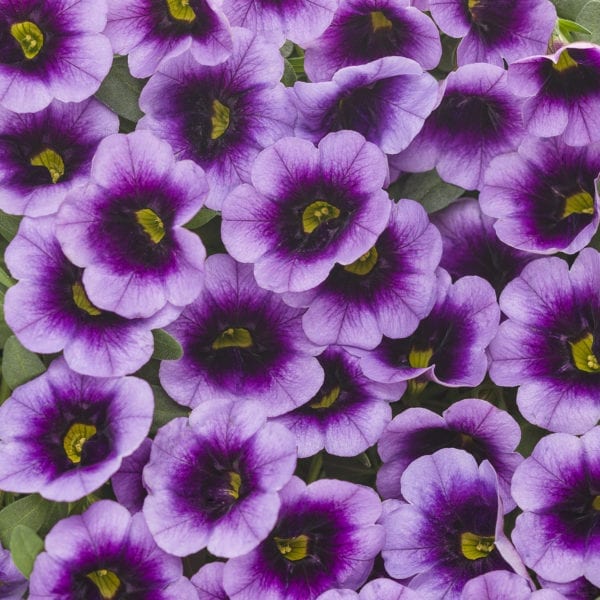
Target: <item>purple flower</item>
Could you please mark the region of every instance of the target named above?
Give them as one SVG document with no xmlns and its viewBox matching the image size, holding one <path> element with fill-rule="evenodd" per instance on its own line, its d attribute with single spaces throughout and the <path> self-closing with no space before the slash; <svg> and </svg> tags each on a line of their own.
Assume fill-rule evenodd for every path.
<svg viewBox="0 0 600 600">
<path fill-rule="evenodd" d="M 307 292 L 286 294 L 283 299 L 291 305 L 309 307 L 303 317 L 303 327 L 310 340 L 321 345 L 333 344 L 372 349 L 380 343 L 383 335 L 393 338 L 405 337 L 413 333 L 421 320 L 429 314 L 435 300 L 436 270 L 441 252 L 440 236 L 421 205 L 411 200 L 402 200 L 393 205 L 389 224 L 372 247 L 356 261 L 347 266 L 335 265 L 325 282 Z"/>
<path fill-rule="evenodd" d="M 544 589 L 548 589 L 555 590 L 563 595 L 566 600 L 596 600 L 600 595 L 600 586 L 596 586 L 583 577 L 578 578 L 570 582 L 564 583 L 557 583 L 546 580 L 541 577 L 537 577 Z"/>
<path fill-rule="evenodd" d="M 598 365 L 600 333 L 597 328 L 600 321 L 600 301 L 598 294 L 600 283 L 600 256 L 596 250 L 586 248 L 580 252 L 569 272 L 567 262 L 556 257 L 538 259 L 527 265 L 519 276 L 507 285 L 500 298 L 501 311 L 509 318 L 500 327 L 498 334 L 490 346 L 491 359 L 490 376 L 496 384 L 504 386 L 518 386 L 517 403 L 522 414 L 530 422 L 550 430 L 581 434 L 595 426 L 600 418 L 600 369 Z"/>
<path fill-rule="evenodd" d="M 310 400 L 323 384 L 323 370 L 314 355 L 322 351 L 306 338 L 301 326 L 302 310 L 289 307 L 277 295 L 259 288 L 252 274 L 251 266 L 237 263 L 227 255 L 212 255 L 206 260 L 205 287 L 198 299 L 184 310 L 179 318 L 166 329 L 183 345 L 184 356 L 178 361 L 163 361 L 160 370 L 160 380 L 167 393 L 179 403 L 194 407 L 214 397 L 236 400 L 256 400 L 264 406 L 269 416 L 282 414 Z"/>
<path fill-rule="evenodd" d="M 213 562 L 204 565 L 191 579 L 198 592 L 198 600 L 230 600 L 223 587 L 223 580 L 224 562 Z"/>
<path fill-rule="evenodd" d="M 61 208 L 57 221 L 57 237 L 66 256 L 76 265 L 83 268 L 83 283 L 91 302 L 100 309 L 114 312 L 127 318 L 148 318 L 169 305 L 180 308 L 192 302 L 200 293 L 205 252 L 202 242 L 196 234 L 182 227 L 201 207 L 208 190 L 203 170 L 191 161 L 175 162 L 170 146 L 147 131 L 138 131 L 127 135 L 117 134 L 102 141 L 94 158 L 90 182 L 85 188 L 74 190 Z"/>
<path fill-rule="evenodd" d="M 467 582 L 460 596 L 460 600 L 565 600 L 561 594 L 548 590 L 533 591 L 531 581 L 513 572 L 502 570 L 489 572 L 474 578 Z"/>
<path fill-rule="evenodd" d="M 329 26 L 338 6 L 339 0 L 320 0 L 316 2 L 308 0 L 279 0 L 275 2 L 271 0 L 223 0 L 223 9 L 232 25 L 244 27 L 275 41 L 280 46 L 286 38 L 304 47 L 320 35 Z"/>
<path fill-rule="evenodd" d="M 57 501 L 75 501 L 94 491 L 107 481 L 118 469 L 123 458 L 136 450 L 150 430 L 154 405 L 151 389 L 145 381 L 132 377 L 114 379 L 94 378 L 77 374 L 69 369 L 63 359 L 57 359 L 43 375 L 15 389 L 12 395 L 0 408 L 0 486 L 4 490 L 22 493 L 39 492 L 43 497 Z"/>
<path fill-rule="evenodd" d="M 442 179 L 466 189 L 479 189 L 483 181 L 483 175 L 490 161 L 497 155 L 515 150 L 526 133 L 522 125 L 521 102 L 508 89 L 505 70 L 492 65 L 482 64 L 470 64 L 450 73 L 442 85 L 440 92 L 440 104 L 426 121 L 424 127 L 407 149 L 392 160 L 395 167 L 405 171 L 423 172 L 436 168 Z"/>
<path fill-rule="evenodd" d="M 244 556 L 231 559 L 226 563 L 224 573 L 224 587 L 231 600 L 255 600 L 262 597 L 271 600 L 313 600 L 325 590 L 338 587 L 356 589 L 365 581 L 372 568 L 374 559 L 383 545 L 384 529 L 375 523 L 381 512 L 381 502 L 372 489 L 344 481 L 322 479 L 307 486 L 295 476 L 280 493 L 282 504 L 276 525 L 269 537 L 257 548 Z"/>
<path fill-rule="evenodd" d="M 600 120 L 598 116 L 600 109 L 600 48 L 596 45 L 582 42 L 578 42 L 561 47 L 552 55 L 523 58 L 510 66 L 508 77 L 509 86 L 516 95 L 527 98 L 523 106 L 525 124 L 531 133 L 537 136 L 546 137 L 561 135 L 567 144 L 575 146 L 583 146 L 600 140 Z"/>
<path fill-rule="evenodd" d="M 391 419 L 391 410 L 388 403 L 401 397 L 406 387 L 404 382 L 388 385 L 375 383 L 364 376 L 359 366 L 359 360 L 338 347 L 330 346 L 317 358 L 325 372 L 325 381 L 314 397 L 305 404 L 275 419 L 287 427 L 296 437 L 299 457 L 307 457 L 315 454 L 324 448 L 330 455 L 345 456 L 356 456 L 377 442 L 382 432 Z"/>
<path fill-rule="evenodd" d="M 316 149 L 310 142 L 294 138 L 284 138 L 262 152 L 255 161 L 252 170 L 252 185 L 240 185 L 228 197 L 223 207 L 222 239 L 229 253 L 239 261 L 253 263 L 256 280 L 260 286 L 278 292 L 309 290 L 325 280 L 337 262 L 349 266 L 371 249 L 388 222 L 392 204 L 384 189 L 388 173 L 387 162 L 380 150 L 356 132 L 342 131 L 325 136 Z"/>
<path fill-rule="evenodd" d="M 406 148 L 421 129 L 425 120 L 436 106 L 438 85 L 435 79 L 413 60 L 396 56 L 390 56 L 362 65 L 346 67 L 336 72 L 331 81 L 316 83 L 297 82 L 293 87 L 295 105 L 298 111 L 298 121 L 295 128 L 297 135 L 307 138 L 316 143 L 329 132 L 347 129 L 358 131 L 369 141 L 378 145 L 384 153 L 397 154 Z"/>
<path fill-rule="evenodd" d="M 50 214 L 57 211 L 68 191 L 84 183 L 89 175 L 91 161 L 98 144 L 103 138 L 118 131 L 119 123 L 117 115 L 93 98 L 80 103 L 63 103 L 55 100 L 45 109 L 37 113 L 17 114 L 0 107 L 0 209 L 11 214 L 23 214 L 35 217 Z"/>
<path fill-rule="evenodd" d="M 312 81 L 329 81 L 340 68 L 362 64 L 388 56 L 400 56 L 415 60 L 426 70 L 433 69 L 438 65 L 441 55 L 441 46 L 439 33 L 433 21 L 417 9 L 409 6 L 408 0 L 342 0 L 331 24 L 320 37 L 316 39 L 306 47 L 304 65 L 307 74 Z"/>
<path fill-rule="evenodd" d="M 132 516 L 125 508 L 112 501 L 102 500 L 91 505 L 83 514 L 69 517 L 58 522 L 45 538 L 45 551 L 37 557 L 31 577 L 29 599 L 34 600 L 46 600 L 50 598 L 68 598 L 72 600 L 88 600 L 92 598 L 151 598 L 155 600 L 197 600 L 196 588 L 182 575 L 182 567 L 180 559 L 161 551 L 153 540 L 141 513 Z"/>
<path fill-rule="evenodd" d="M 499 294 L 508 282 L 518 275 L 526 264 L 537 257 L 533 254 L 517 250 L 499 240 L 494 227 L 494 220 L 481 212 L 478 200 L 470 198 L 462 198 L 430 216 L 432 222 L 441 233 L 443 248 L 440 266 L 450 273 L 454 280 L 469 275 L 475 275 L 487 280 Z"/>
<path fill-rule="evenodd" d="M 227 59 L 232 51 L 231 33 L 228 20 L 220 9 L 220 2 L 215 0 L 108 0 L 108 19 L 105 33 L 110 39 L 113 49 L 117 54 L 128 55 L 129 70 L 134 77 L 143 78 L 151 76 L 163 61 L 189 50 L 198 63 L 206 65 L 216 65 Z"/>
<path fill-rule="evenodd" d="M 377 474 L 377 489 L 384 498 L 402 498 L 400 490 L 400 478 L 408 466 L 418 457 L 432 453 L 442 448 L 460 448 L 471 454 L 479 464 L 484 460 L 488 460 L 498 475 L 499 492 L 505 508 L 509 510 L 515 507 L 510 491 L 510 482 L 515 469 L 523 459 L 515 450 L 521 439 L 521 430 L 516 421 L 505 411 L 499 409 L 485 401 L 477 399 L 465 399 L 452 404 L 441 416 L 424 408 L 410 408 L 396 416 L 383 433 L 378 442 L 378 451 L 383 463 Z"/>
<path fill-rule="evenodd" d="M 101 34 L 106 24 L 106 0 L 80 0 L 73 2 L 62 0 L 0 0 L 0 106 L 19 113 L 40 111 L 49 105 L 53 98 L 65 102 L 80 102 L 94 95 L 112 65 L 112 52 L 109 40 Z"/>
<path fill-rule="evenodd" d="M 463 38 L 457 50 L 458 65 L 481 62 L 487 62 L 503 67 L 503 59 L 510 63 L 520 58 L 545 52 L 556 21 L 556 11 L 552 3 L 548 0 L 430 0 L 429 4 L 432 17 L 444 33 L 456 38 Z"/>
<path fill-rule="evenodd" d="M 150 530 L 159 546 L 171 554 L 184 557 L 207 547 L 211 554 L 224 557 L 240 556 L 250 551 L 267 537 L 275 524 L 280 506 L 278 492 L 292 477 L 296 464 L 296 446 L 294 437 L 281 425 L 266 422 L 265 413 L 257 403 L 241 403 L 219 399 L 203 403 L 192 412 L 189 419 L 177 417 L 159 430 L 152 446 L 151 456 L 143 475 L 148 492 L 143 511 Z"/>
<path fill-rule="evenodd" d="M 3 548 L 0 544 L 0 598 L 3 600 L 20 600 L 25 597 L 28 586 L 28 582 L 13 562 L 11 554 L 9 550 Z"/>
<path fill-rule="evenodd" d="M 205 169 L 210 186 L 206 206 L 219 210 L 227 193 L 240 183 L 249 180 L 251 166 L 260 151 L 283 136 L 291 134 L 296 115 L 288 100 L 288 93 L 280 81 L 283 71 L 283 59 L 276 46 L 245 29 L 233 28 L 233 54 L 223 63 L 211 67 L 200 65 L 189 51 L 162 64 L 144 88 L 140 97 L 140 107 L 146 114 L 138 124 L 138 128 L 149 129 L 171 145 L 178 159 L 192 159 Z"/>
<path fill-rule="evenodd" d="M 544 254 L 559 252 L 574 253 L 582 249 L 591 239 L 598 227 L 600 220 L 597 185 L 600 168 L 600 143 L 577 149 L 566 145 L 559 138 L 543 139 L 527 137 L 517 151 L 497 157 L 491 162 L 486 174 L 480 197 L 481 208 L 484 213 L 497 219 L 494 225 L 499 238 L 505 243 L 517 249 Z"/>
<path fill-rule="evenodd" d="M 124 458 L 118 471 L 112 476 L 111 481 L 112 488 L 116 498 L 119 503 L 127 508 L 131 514 L 141 511 L 147 492 L 142 479 L 142 470 L 149 461 L 152 444 L 152 439 L 145 438 L 137 449 L 130 455 Z"/>
<path fill-rule="evenodd" d="M 436 302 L 430 314 L 422 320 L 415 332 L 407 338 L 395 339 L 384 337 L 381 344 L 371 352 L 362 352 L 361 367 L 366 376 L 382 383 L 391 383 L 417 378 L 412 384 L 414 392 L 420 390 L 428 379 L 449 387 L 474 386 L 479 385 L 485 376 L 488 363 L 485 350 L 496 333 L 500 316 L 500 312 L 494 291 L 488 282 L 478 277 L 464 277 L 451 284 L 449 275 L 440 268 L 439 272 Z"/>
<path fill-rule="evenodd" d="M 325 592 L 318 597 L 317 600 L 421 600 L 419 593 L 396 582 L 390 579 L 380 578 L 368 582 L 359 593 L 346 589 L 333 589 Z"/>
<path fill-rule="evenodd" d="M 512 484 L 512 493 L 523 514 L 518 517 L 512 538 L 526 565 L 544 578 L 566 583 L 584 576 L 594 585 L 600 585 L 600 427 L 595 427 L 580 438 L 566 434 L 548 435 L 540 440 L 529 457 L 516 470 Z"/>
<path fill-rule="evenodd" d="M 396 579 L 411 577 L 410 587 L 416 589 L 424 600 L 453 600 L 459 598 L 461 590 L 470 579 L 484 573 L 500 569 L 516 570 L 520 574 L 527 576 L 521 561 L 503 532 L 503 512 L 497 489 L 496 473 L 486 460 L 478 467 L 474 458 L 463 450 L 448 448 L 438 451 L 430 456 L 422 456 L 411 463 L 402 475 L 401 484 L 402 495 L 408 503 L 392 500 L 384 501 L 384 513 L 380 521 L 387 530 L 386 542 L 382 552 L 387 572 Z"/>
<path fill-rule="evenodd" d="M 64 255 L 54 234 L 55 222 L 54 217 L 41 217 L 34 220 L 26 217 L 22 221 L 17 235 L 6 249 L 5 260 L 13 276 L 21 280 L 7 291 L 4 305 L 6 321 L 22 344 L 32 352 L 53 353 L 64 350 L 64 356 L 69 367 L 82 374 L 103 377 L 114 377 L 134 372 L 150 359 L 154 347 L 151 329 L 160 328 L 173 320 L 178 312 L 168 306 L 151 319 L 139 319 L 129 320 L 112 313 L 100 310 L 90 302 L 82 282 L 82 269 L 70 263 Z"/>
</svg>

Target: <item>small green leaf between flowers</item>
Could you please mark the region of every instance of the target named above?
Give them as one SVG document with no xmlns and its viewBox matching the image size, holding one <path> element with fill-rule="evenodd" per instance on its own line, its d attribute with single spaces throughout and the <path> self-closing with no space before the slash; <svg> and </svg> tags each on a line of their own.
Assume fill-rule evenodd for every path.
<svg viewBox="0 0 600 600">
<path fill-rule="evenodd" d="M 44 544 L 43 540 L 30 528 L 24 525 L 17 525 L 13 530 L 11 535 L 9 547 L 12 557 L 14 563 L 25 577 L 29 577 L 33 569 L 33 565 L 38 554 L 43 550 Z"/>
<path fill-rule="evenodd" d="M 154 339 L 154 350 L 152 358 L 160 360 L 178 360 L 183 354 L 183 350 L 179 342 L 165 331 L 161 329 L 157 329 L 152 331 Z"/>
<path fill-rule="evenodd" d="M 423 173 L 414 173 L 405 175 L 401 177 L 388 188 L 388 192 L 393 199 L 412 199 L 420 202 L 429 214 L 445 207 L 453 202 L 461 196 L 465 191 L 461 188 L 445 182 L 441 179 L 435 170 Z"/>
<path fill-rule="evenodd" d="M 556 8 L 559 17 L 576 20 L 579 13 L 588 0 L 552 0 L 552 1 Z"/>
<path fill-rule="evenodd" d="M 10 388 L 14 390 L 17 387 L 31 380 L 45 372 L 46 369 L 41 359 L 34 353 L 26 349 L 14 335 L 7 339 L 4 345 L 2 364 L 2 376 Z"/>
<path fill-rule="evenodd" d="M 202 208 L 186 225 L 185 223 L 185 228 L 192 230 L 196 230 L 203 226 L 209 222 L 219 214 L 218 212 L 211 209 L 206 208 Z"/>
<path fill-rule="evenodd" d="M 297 80 L 296 72 L 295 72 L 294 68 L 288 59 L 284 59 L 284 72 L 281 81 L 286 87 L 292 87 Z"/>
<path fill-rule="evenodd" d="M 596 44 L 600 43 L 600 0 L 592 0 L 587 3 L 583 7 L 577 17 L 577 22 L 591 32 L 591 37 L 589 41 Z"/>
<path fill-rule="evenodd" d="M 13 531 L 18 525 L 25 525 L 37 533 L 45 522 L 47 517 L 52 511 L 55 503 L 46 500 L 37 494 L 32 494 L 18 500 L 10 504 L 0 511 L 0 542 L 4 548 L 8 548 Z"/>
<path fill-rule="evenodd" d="M 0 234 L 6 241 L 10 242 L 15 236 L 18 230 L 20 222 L 23 217 L 8 214 L 0 210 Z"/>
<path fill-rule="evenodd" d="M 154 433 L 161 427 L 177 417 L 188 417 L 190 410 L 178 404 L 170 398 L 160 386 L 154 385 L 152 387 L 155 405 L 151 432 Z"/>
</svg>

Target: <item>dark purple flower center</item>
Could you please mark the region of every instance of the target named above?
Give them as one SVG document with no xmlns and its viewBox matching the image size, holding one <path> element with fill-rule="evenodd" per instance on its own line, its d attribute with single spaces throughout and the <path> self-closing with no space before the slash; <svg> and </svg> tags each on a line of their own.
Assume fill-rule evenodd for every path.
<svg viewBox="0 0 600 600">
<path fill-rule="evenodd" d="M 471 20 L 473 29 L 476 31 L 480 38 L 484 39 L 487 43 L 492 44 L 506 39 L 519 23 L 519 17 L 518 12 L 520 0 L 463 0 Z"/>
<path fill-rule="evenodd" d="M 151 13 L 154 26 L 153 34 L 165 38 L 171 38 L 181 35 L 191 34 L 199 38 L 205 37 L 217 27 L 218 18 L 205 0 L 151 0 Z"/>
<path fill-rule="evenodd" d="M 591 51 L 587 49 L 570 48 L 561 52 L 557 64 L 550 60 L 543 61 L 540 75 L 544 83 L 543 91 L 550 96 L 562 99 L 577 99 L 600 91 L 600 55 L 595 49 Z"/>
</svg>

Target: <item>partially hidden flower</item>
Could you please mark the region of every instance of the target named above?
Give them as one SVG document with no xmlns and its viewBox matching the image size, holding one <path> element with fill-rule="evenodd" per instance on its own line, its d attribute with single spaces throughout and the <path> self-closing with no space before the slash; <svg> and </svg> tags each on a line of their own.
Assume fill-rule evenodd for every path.
<svg viewBox="0 0 600 600">
<path fill-rule="evenodd" d="M 556 591 L 546 589 L 533 591 L 531 581 L 515 573 L 504 570 L 492 571 L 476 577 L 467 582 L 461 593 L 460 600 L 565 600 L 564 596 Z"/>
<path fill-rule="evenodd" d="M 3 600 L 20 600 L 24 597 L 28 587 L 28 582 L 19 569 L 15 565 L 9 550 L 4 548 L 0 544 L 0 598 Z"/>
<path fill-rule="evenodd" d="M 107 136 L 116 133 L 119 127 L 118 116 L 95 99 L 91 99 L 78 103 L 64 103 L 54 100 L 47 108 L 35 113 L 18 114 L 0 107 L 0 207 L 4 212 L 35 217 L 55 213 L 70 190 L 85 183 L 89 175 L 92 158 L 100 141 Z"/>
<path fill-rule="evenodd" d="M 70 370 L 62 357 L 53 362 L 46 373 L 15 389 L 12 395 L 0 406 L 0 486 L 4 490 L 22 493 L 39 492 L 43 497 L 57 501 L 75 501 L 98 489 L 117 471 L 124 457 L 135 451 L 148 433 L 152 419 L 154 404 L 151 389 L 145 381 L 134 377 L 116 378 L 95 378 L 78 374 Z"/>
<path fill-rule="evenodd" d="M 202 566 L 199 570 L 191 579 L 192 584 L 195 586 L 198 593 L 198 600 L 230 600 L 223 587 L 223 580 L 224 562 L 212 562 Z"/>
<path fill-rule="evenodd" d="M 58 215 L 56 234 L 66 256 L 75 264 L 83 269 L 83 283 L 90 301 L 98 308 L 116 313 L 127 318 L 149 318 L 167 306 L 181 309 L 197 297 L 201 290 L 205 250 L 199 236 L 183 227 L 201 208 L 208 189 L 203 170 L 191 161 L 176 161 L 168 144 L 146 131 L 137 131 L 127 135 L 117 134 L 102 141 L 95 155 L 89 183 L 69 194 Z"/>
<path fill-rule="evenodd" d="M 362 587 L 359 593 L 346 589 L 333 589 L 325 592 L 318 597 L 317 600 L 420 600 L 419 593 L 393 580 L 384 578 L 379 578 L 370 581 Z"/>
<path fill-rule="evenodd" d="M 153 539 L 141 513 L 131 516 L 127 509 L 110 500 L 102 500 L 92 504 L 83 514 L 71 516 L 58 522 L 45 537 L 45 551 L 36 558 L 30 581 L 30 599 L 67 598 L 71 600 L 108 599 L 123 597 L 151 598 L 155 600 L 197 600 L 196 590 L 189 580 L 183 577 L 181 560 L 160 550 Z"/>
<path fill-rule="evenodd" d="M 252 170 L 252 185 L 242 184 L 229 195 L 223 207 L 222 239 L 229 253 L 238 260 L 254 264 L 254 271 L 258 285 L 277 292 L 309 290 L 325 280 L 336 263 L 349 266 L 371 249 L 388 222 L 392 204 L 383 188 L 389 172 L 383 152 L 356 132 L 340 131 L 323 137 L 316 149 L 309 141 L 293 138 L 284 138 L 262 152 L 255 161 Z"/>
<path fill-rule="evenodd" d="M 111 485 L 117 501 L 128 509 L 133 514 L 142 510 L 144 500 L 147 494 L 143 481 L 142 476 L 143 469 L 149 460 L 152 444 L 151 438 L 145 438 L 136 450 L 131 454 L 124 458 L 119 469 L 111 478 Z"/>
<path fill-rule="evenodd" d="M 596 600 L 600 595 L 600 586 L 596 586 L 584 577 L 580 577 L 572 581 L 564 583 L 559 583 L 547 580 L 538 576 L 538 580 L 545 590 L 554 590 L 560 593 L 568 600 Z"/>
</svg>

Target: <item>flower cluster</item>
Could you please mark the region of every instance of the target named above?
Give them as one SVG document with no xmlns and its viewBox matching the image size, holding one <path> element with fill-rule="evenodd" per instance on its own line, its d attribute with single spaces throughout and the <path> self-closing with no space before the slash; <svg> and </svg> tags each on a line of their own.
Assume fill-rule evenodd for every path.
<svg viewBox="0 0 600 600">
<path fill-rule="evenodd" d="M 546 0 L 0 0 L 0 348 L 0 598 L 43 600 L 350 600 L 549 600 L 597 598 L 600 591 L 600 194 L 600 48 L 586 38 L 589 23 L 567 20 Z"/>
</svg>

